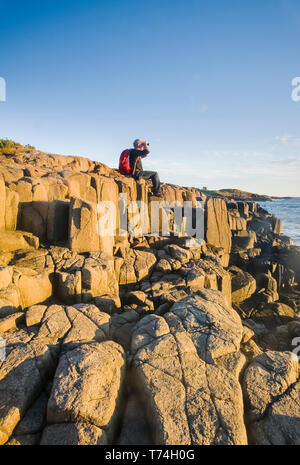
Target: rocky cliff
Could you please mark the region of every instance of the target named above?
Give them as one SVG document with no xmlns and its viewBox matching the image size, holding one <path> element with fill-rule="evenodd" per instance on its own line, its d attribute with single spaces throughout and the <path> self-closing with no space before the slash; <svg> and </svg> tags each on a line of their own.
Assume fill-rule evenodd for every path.
<svg viewBox="0 0 300 465">
<path fill-rule="evenodd" d="M 11 444 L 296 444 L 300 443 L 300 423 L 298 358 L 294 352 L 300 340 L 300 251 L 281 231 L 281 222 L 253 202 L 207 196 L 198 189 L 164 184 L 162 198 L 153 197 L 148 183 L 135 181 L 100 163 L 79 157 L 45 154 L 28 146 L 0 157 L 0 444 Z M 136 216 L 138 206 L 142 203 L 149 209 L 158 201 L 174 205 L 181 210 L 188 201 L 194 225 L 200 203 L 204 213 L 204 241 L 187 237 L 184 227 L 177 235 L 175 209 L 161 213 L 156 234 L 151 233 L 153 218 L 149 216 L 145 234 L 137 220 L 135 234 L 127 226 Z M 116 222 L 113 234 L 101 234 L 98 221 L 108 204 L 113 205 Z M 170 235 L 162 235 L 163 224 L 167 218 L 170 226 Z M 120 214 L 126 211 L 127 216 L 121 225 Z M 125 195 L 132 208 L 126 209 Z"/>
</svg>

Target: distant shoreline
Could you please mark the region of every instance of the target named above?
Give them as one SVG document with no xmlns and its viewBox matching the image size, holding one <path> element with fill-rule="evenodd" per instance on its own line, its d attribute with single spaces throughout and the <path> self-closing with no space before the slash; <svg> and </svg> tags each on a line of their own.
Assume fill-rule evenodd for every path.
<svg viewBox="0 0 300 465">
<path fill-rule="evenodd" d="M 288 196 L 268 196 L 268 195 L 252 193 L 236 189 L 229 189 L 211 190 L 203 189 L 202 192 L 209 197 L 225 198 L 234 200 L 235 201 L 261 202 L 271 202 L 275 200 L 287 200 L 295 198 L 299 198 L 300 197 Z"/>
<path fill-rule="evenodd" d="M 290 196 L 286 196 L 282 197 L 278 196 L 272 196 L 270 197 L 274 200 L 287 200 L 295 198 L 300 198 L 300 197 Z"/>
</svg>

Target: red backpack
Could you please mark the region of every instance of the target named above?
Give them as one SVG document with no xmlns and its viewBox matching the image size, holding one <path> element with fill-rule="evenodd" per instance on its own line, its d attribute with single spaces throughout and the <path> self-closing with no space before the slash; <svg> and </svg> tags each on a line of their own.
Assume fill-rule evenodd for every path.
<svg viewBox="0 0 300 465">
<path fill-rule="evenodd" d="M 126 149 L 121 153 L 119 163 L 119 172 L 124 175 L 128 175 L 131 174 L 132 170 L 130 166 L 129 159 L 130 149 Z"/>
</svg>

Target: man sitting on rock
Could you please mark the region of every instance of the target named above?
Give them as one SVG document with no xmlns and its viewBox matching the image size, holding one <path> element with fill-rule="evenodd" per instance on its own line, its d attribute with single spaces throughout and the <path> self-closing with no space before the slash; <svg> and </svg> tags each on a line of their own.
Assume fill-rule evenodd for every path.
<svg viewBox="0 0 300 465">
<path fill-rule="evenodd" d="M 144 142 L 139 139 L 136 139 L 133 144 L 134 148 L 130 150 L 129 157 L 129 162 L 131 170 L 131 173 L 135 180 L 141 179 L 141 178 L 146 180 L 151 179 L 153 187 L 153 195 L 161 195 L 160 181 L 158 173 L 154 171 L 144 171 L 142 167 L 142 161 L 141 159 L 146 157 L 150 153 L 147 142 Z"/>
</svg>

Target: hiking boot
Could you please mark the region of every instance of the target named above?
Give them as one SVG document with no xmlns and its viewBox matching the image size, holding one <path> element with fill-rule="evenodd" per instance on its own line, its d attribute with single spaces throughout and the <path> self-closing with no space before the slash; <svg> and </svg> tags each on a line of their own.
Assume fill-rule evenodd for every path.
<svg viewBox="0 0 300 465">
<path fill-rule="evenodd" d="M 155 196 L 159 196 L 158 197 L 162 196 L 162 189 L 161 188 L 157 191 L 153 191 L 153 195 Z"/>
</svg>

